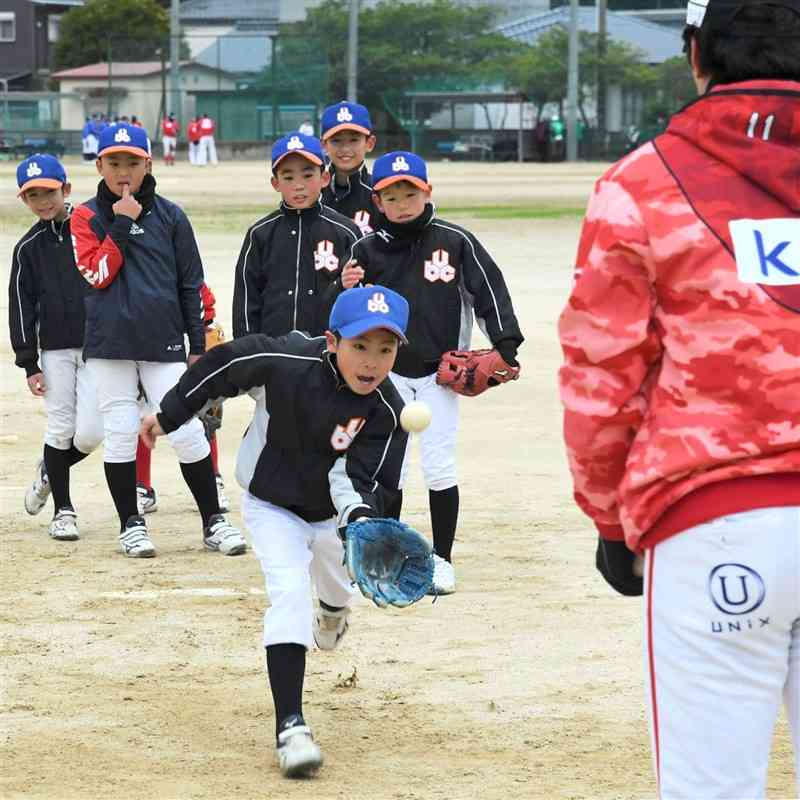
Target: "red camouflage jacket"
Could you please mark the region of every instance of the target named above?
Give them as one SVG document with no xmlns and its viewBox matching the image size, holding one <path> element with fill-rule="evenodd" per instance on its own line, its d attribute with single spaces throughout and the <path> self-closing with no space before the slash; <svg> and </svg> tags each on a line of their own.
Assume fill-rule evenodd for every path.
<svg viewBox="0 0 800 800">
<path fill-rule="evenodd" d="M 631 549 L 640 551 L 671 535 L 712 518 L 758 507 L 800 504 L 800 82 L 754 81 L 717 87 L 674 116 L 666 132 L 614 166 L 598 181 L 587 211 L 578 253 L 574 286 L 558 325 L 565 360 L 559 374 L 564 415 L 564 432 L 577 501 L 605 539 L 625 539 Z"/>
</svg>

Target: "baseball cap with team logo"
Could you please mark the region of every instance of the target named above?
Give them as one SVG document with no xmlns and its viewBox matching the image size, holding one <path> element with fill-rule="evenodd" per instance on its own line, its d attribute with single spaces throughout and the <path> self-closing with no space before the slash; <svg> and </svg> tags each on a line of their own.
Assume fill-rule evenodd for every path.
<svg viewBox="0 0 800 800">
<path fill-rule="evenodd" d="M 409 313 L 409 305 L 404 297 L 391 289 L 376 284 L 371 286 L 348 289 L 339 295 L 331 311 L 328 328 L 333 332 L 338 332 L 343 338 L 354 338 L 374 329 L 383 328 L 395 333 L 403 343 L 407 343 L 406 335 Z"/>
<path fill-rule="evenodd" d="M 305 135 L 297 131 L 286 135 L 275 142 L 270 155 L 273 173 L 281 160 L 290 154 L 297 154 L 305 158 L 312 163 L 320 166 L 324 164 L 324 159 L 320 141 L 316 137 Z"/>
<path fill-rule="evenodd" d="M 151 158 L 150 142 L 146 130 L 137 126 L 124 123 L 110 125 L 103 129 L 99 137 L 98 148 L 98 157 L 117 152 L 126 152 L 146 158 Z"/>
<path fill-rule="evenodd" d="M 402 181 L 407 181 L 427 191 L 431 189 L 428 179 L 426 162 L 420 157 L 410 152 L 404 151 L 395 151 L 383 155 L 374 162 L 372 173 L 372 186 L 374 191 L 379 191 L 394 183 Z"/>
<path fill-rule="evenodd" d="M 67 180 L 65 169 L 59 160 L 53 155 L 41 153 L 35 153 L 20 163 L 17 169 L 18 197 L 29 189 L 37 187 L 52 189 L 60 188 Z"/>
<path fill-rule="evenodd" d="M 323 141 L 334 135 L 339 131 L 347 129 L 362 133 L 368 136 L 372 134 L 372 126 L 368 110 L 365 106 L 355 103 L 342 101 L 326 108 L 323 112 L 321 122 L 321 137 Z"/>
</svg>

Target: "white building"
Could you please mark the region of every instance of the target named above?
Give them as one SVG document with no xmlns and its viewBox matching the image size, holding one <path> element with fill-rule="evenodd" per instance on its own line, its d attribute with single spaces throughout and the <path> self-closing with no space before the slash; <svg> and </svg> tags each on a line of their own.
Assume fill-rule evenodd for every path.
<svg viewBox="0 0 800 800">
<path fill-rule="evenodd" d="M 169 62 L 163 75 L 161 62 L 144 62 L 134 63 L 112 62 L 110 72 L 106 61 L 52 73 L 51 78 L 59 82 L 59 90 L 62 94 L 60 116 L 62 129 L 82 129 L 86 117 L 96 113 L 106 113 L 109 108 L 109 94 L 111 115 L 137 116 L 153 138 L 159 138 L 158 127 L 162 111 L 170 112 L 161 105 L 169 96 Z M 235 89 L 235 80 L 227 74 L 193 62 L 182 62 L 180 72 L 180 86 L 182 97 L 182 127 L 185 132 L 187 120 L 194 115 L 193 99 L 187 92 L 206 91 L 229 91 Z M 166 99 L 163 93 L 166 87 Z"/>
</svg>

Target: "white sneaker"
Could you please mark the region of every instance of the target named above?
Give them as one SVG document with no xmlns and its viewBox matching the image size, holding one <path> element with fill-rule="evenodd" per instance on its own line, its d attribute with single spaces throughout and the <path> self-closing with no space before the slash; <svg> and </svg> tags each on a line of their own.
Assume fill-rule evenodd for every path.
<svg viewBox="0 0 800 800">
<path fill-rule="evenodd" d="M 77 525 L 77 516 L 74 510 L 67 508 L 63 508 L 58 511 L 52 520 L 49 526 L 49 534 L 51 538 L 64 541 L 71 541 L 79 539 L 79 531 Z"/>
<path fill-rule="evenodd" d="M 217 474 L 216 479 L 216 483 L 218 495 L 218 504 L 221 513 L 226 513 L 230 511 L 230 501 L 225 492 L 225 487 L 224 482 L 221 476 Z"/>
<path fill-rule="evenodd" d="M 319 769 L 323 762 L 323 758 L 319 747 L 314 741 L 309 727 L 303 722 L 302 717 L 295 716 L 296 723 L 280 732 L 276 752 L 281 773 L 284 777 L 293 778 L 310 777 Z"/>
<path fill-rule="evenodd" d="M 247 548 L 246 540 L 239 530 L 232 526 L 220 513 L 211 517 L 208 525 L 204 531 L 204 545 L 207 549 L 220 552 L 224 555 L 238 555 L 244 553 Z"/>
<path fill-rule="evenodd" d="M 318 648 L 322 650 L 335 650 L 349 628 L 348 618 L 350 614 L 350 609 L 346 607 L 336 611 L 329 611 L 320 607 L 314 612 L 313 625 L 313 636 Z"/>
<path fill-rule="evenodd" d="M 149 536 L 145 521 L 142 516 L 131 516 L 127 521 L 125 528 L 119 535 L 120 547 L 126 556 L 134 558 L 147 558 L 155 556 L 155 548 Z"/>
<path fill-rule="evenodd" d="M 456 589 L 455 573 L 452 564 L 434 553 L 434 574 L 432 584 L 428 594 L 435 595 L 445 595 L 454 593 Z"/>
<path fill-rule="evenodd" d="M 137 506 L 139 514 L 142 515 L 157 511 L 157 498 L 154 488 L 148 488 L 141 484 L 137 484 L 136 490 L 137 492 Z"/>
<path fill-rule="evenodd" d="M 24 501 L 25 508 L 28 514 L 35 515 L 39 513 L 44 507 L 51 492 L 50 483 L 44 465 L 43 459 L 40 459 L 36 467 L 36 476 L 26 493 Z"/>
</svg>

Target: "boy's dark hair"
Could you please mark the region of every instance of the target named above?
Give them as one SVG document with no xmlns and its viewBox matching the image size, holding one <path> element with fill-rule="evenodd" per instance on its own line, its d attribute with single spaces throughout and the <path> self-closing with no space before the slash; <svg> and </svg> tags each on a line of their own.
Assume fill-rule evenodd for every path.
<svg viewBox="0 0 800 800">
<path fill-rule="evenodd" d="M 712 85 L 733 83 L 759 79 L 800 81 L 800 9 L 789 7 L 788 2 L 747 2 L 743 0 L 741 6 L 723 22 L 707 21 L 701 28 L 686 26 L 683 35 L 685 50 L 688 59 L 692 38 L 697 42 L 699 68 L 703 74 L 710 77 Z"/>
</svg>

